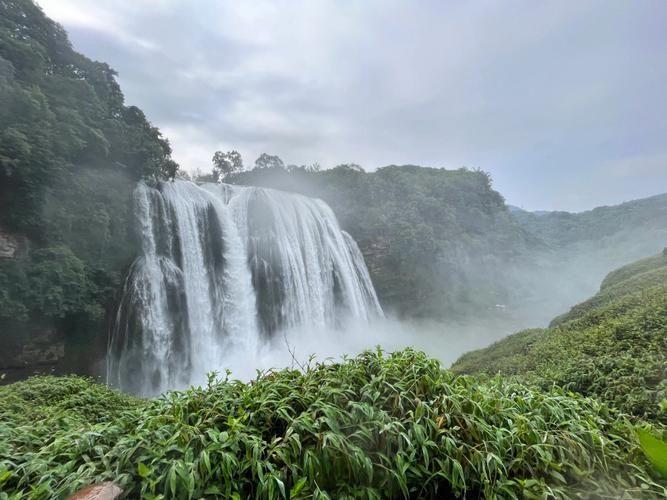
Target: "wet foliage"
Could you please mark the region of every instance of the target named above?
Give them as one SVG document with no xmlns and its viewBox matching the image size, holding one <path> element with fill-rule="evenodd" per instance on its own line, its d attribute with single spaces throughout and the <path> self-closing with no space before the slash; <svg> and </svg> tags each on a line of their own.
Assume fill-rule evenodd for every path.
<svg viewBox="0 0 667 500">
<path fill-rule="evenodd" d="M 491 497 L 520 498 L 622 497 L 655 497 L 665 493 L 664 485 L 641 451 L 637 438 L 625 419 L 598 402 L 556 389 L 540 392 L 516 383 L 453 375 L 423 353 L 407 350 L 398 353 L 366 352 L 353 359 L 313 365 L 304 372 L 290 370 L 262 373 L 251 383 L 211 379 L 208 387 L 169 393 L 157 400 L 145 401 L 127 397 L 80 378 L 38 378 L 0 388 L 0 486 L 4 498 L 59 498 L 86 484 L 103 479 L 115 480 L 131 497 L 160 498 L 411 498 Z"/>
</svg>

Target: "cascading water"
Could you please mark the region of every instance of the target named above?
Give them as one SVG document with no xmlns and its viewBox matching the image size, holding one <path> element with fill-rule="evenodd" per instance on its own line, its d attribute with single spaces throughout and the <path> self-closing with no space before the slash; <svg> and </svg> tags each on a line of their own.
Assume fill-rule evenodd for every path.
<svg viewBox="0 0 667 500">
<path fill-rule="evenodd" d="M 149 395 L 199 382 L 207 372 L 225 368 L 225 358 L 255 351 L 279 332 L 300 325 L 312 326 L 314 335 L 323 327 L 334 326 L 344 316 L 368 320 L 382 312 L 360 251 L 352 238 L 340 228 L 331 209 L 322 201 L 268 189 L 175 181 L 152 188 L 140 183 L 135 192 L 135 207 L 143 253 L 130 268 L 110 338 L 107 359 L 107 377 L 110 384 L 132 393 Z"/>
</svg>

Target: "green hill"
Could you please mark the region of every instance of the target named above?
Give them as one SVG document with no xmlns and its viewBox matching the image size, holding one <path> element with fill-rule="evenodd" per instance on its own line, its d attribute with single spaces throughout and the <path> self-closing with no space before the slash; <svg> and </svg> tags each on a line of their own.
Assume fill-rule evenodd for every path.
<svg viewBox="0 0 667 500">
<path fill-rule="evenodd" d="M 652 289 L 661 285 L 667 285 L 667 257 L 663 255 L 657 255 L 623 267 L 608 274 L 601 284 L 599 292 L 591 298 L 575 306 L 567 313 L 557 317 L 551 322 L 550 326 L 557 326 L 566 322 L 580 317 L 590 310 L 612 303 L 625 296 Z"/>
<path fill-rule="evenodd" d="M 630 230 L 639 230 L 656 233 L 664 239 L 660 241 L 667 241 L 667 222 L 667 193 L 647 198 L 635 200 L 612 206 L 604 206 L 578 213 L 562 212 L 529 212 L 515 207 L 511 207 L 512 216 L 523 228 L 549 246 L 553 248 L 560 248 L 586 241 L 604 243 L 605 239 L 613 238 L 621 229 Z"/>
<path fill-rule="evenodd" d="M 104 316 L 120 283 L 125 268 L 135 256 L 136 246 L 133 235 L 131 195 L 137 180 L 174 177 L 177 168 L 168 143 L 136 106 L 126 106 L 113 69 L 104 63 L 93 61 L 74 51 L 63 28 L 45 16 L 42 10 L 31 0 L 8 0 L 0 2 L 0 250 L 0 319 L 3 348 L 0 354 L 0 368 L 28 365 L 67 357 L 68 368 L 85 371 L 99 343 L 104 344 Z"/>
<path fill-rule="evenodd" d="M 583 301 L 596 292 L 599 284 L 607 273 L 625 264 L 655 253 L 667 245 L 667 193 L 613 206 L 606 206 L 579 213 L 557 212 L 527 212 L 510 206 L 511 217 L 537 244 L 525 254 L 525 258 L 514 274 L 517 278 L 508 287 L 516 292 L 511 302 L 525 311 L 534 311 L 534 321 L 530 324 L 543 324 L 576 302 Z"/>
<path fill-rule="evenodd" d="M 456 373 L 478 373 L 510 375 L 538 387 L 547 388 L 555 384 L 585 395 L 595 396 L 614 407 L 638 417 L 667 424 L 667 412 L 660 410 L 660 403 L 667 398 L 667 256 L 659 255 L 624 267 L 609 274 L 605 280 L 599 293 L 587 301 L 574 307 L 570 312 L 555 319 L 550 328 L 527 330 L 510 336 L 484 349 L 465 354 L 451 367 Z"/>
<path fill-rule="evenodd" d="M 652 471 L 626 421 L 596 401 L 573 395 L 556 388 L 541 392 L 516 383 L 455 376 L 421 353 L 408 350 L 388 355 L 373 351 L 339 363 L 315 365 L 303 373 L 292 370 L 265 373 L 250 384 L 229 381 L 211 382 L 207 388 L 171 393 L 152 401 L 136 400 L 80 378 L 37 378 L 0 388 L 0 489 L 11 498 L 62 498 L 84 485 L 101 480 L 114 480 L 130 498 L 485 498 L 657 498 L 666 493 L 664 482 Z"/>
<path fill-rule="evenodd" d="M 341 165 L 333 169 L 318 171 L 305 167 L 261 168 L 228 176 L 226 182 L 276 188 L 321 198 L 331 206 L 342 225 L 358 242 L 383 305 L 403 316 L 474 320 L 480 317 L 498 317 L 498 305 L 520 324 L 545 322 L 571 303 L 589 296 L 606 273 L 624 263 L 656 251 L 667 244 L 667 194 L 579 213 L 557 212 L 532 213 L 506 205 L 501 194 L 494 190 L 489 175 L 480 170 L 426 168 L 413 165 L 389 166 L 368 173 L 354 165 Z"/>
<path fill-rule="evenodd" d="M 404 316 L 447 318 L 468 317 L 485 313 L 496 304 L 505 303 L 508 295 L 506 270 L 510 264 L 519 262 L 530 244 L 524 232 L 512 219 L 502 196 L 492 188 L 490 176 L 483 171 L 464 169 L 451 170 L 421 167 L 412 165 L 388 166 L 369 173 L 343 164 L 330 170 L 310 171 L 304 168 L 283 169 L 265 168 L 241 173 L 225 180 L 233 183 L 262 186 L 297 192 L 322 199 L 330 205 L 343 227 L 359 244 L 380 299 L 384 306 Z"/>
</svg>

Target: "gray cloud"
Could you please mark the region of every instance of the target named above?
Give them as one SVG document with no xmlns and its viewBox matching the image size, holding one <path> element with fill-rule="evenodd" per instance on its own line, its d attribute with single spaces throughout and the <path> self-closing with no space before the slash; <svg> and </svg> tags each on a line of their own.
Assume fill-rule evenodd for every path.
<svg viewBox="0 0 667 500">
<path fill-rule="evenodd" d="M 187 169 L 206 168 L 215 149 L 238 148 L 248 165 L 262 152 L 278 153 L 286 162 L 334 164 L 353 160 L 371 169 L 391 163 L 408 163 L 455 168 L 464 165 L 491 171 L 497 187 L 510 202 L 527 208 L 579 210 L 667 191 L 667 67 L 666 2 L 659 0 L 566 2 L 494 1 L 466 2 L 352 1 L 316 0 L 261 2 L 201 0 L 195 2 L 119 0 L 107 3 L 78 0 L 40 0 L 44 10 L 68 29 L 75 48 L 116 68 L 128 102 L 139 105 L 172 141 L 175 158 Z"/>
</svg>

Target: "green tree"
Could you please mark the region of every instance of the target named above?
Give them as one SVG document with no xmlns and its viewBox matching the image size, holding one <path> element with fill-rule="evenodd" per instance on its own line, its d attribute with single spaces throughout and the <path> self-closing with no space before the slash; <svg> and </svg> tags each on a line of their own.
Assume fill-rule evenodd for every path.
<svg viewBox="0 0 667 500">
<path fill-rule="evenodd" d="M 125 268 L 135 256 L 137 244 L 131 230 L 132 193 L 138 179 L 154 181 L 171 179 L 179 172 L 168 141 L 138 107 L 126 106 L 114 70 L 104 63 L 93 61 L 73 50 L 64 29 L 45 15 L 33 0 L 0 0 L 0 229 L 27 241 L 21 257 L 0 263 L 0 331 L 24 339 L 33 328 L 47 326 L 61 330 L 75 318 L 93 323 L 90 330 L 104 336 L 103 311 L 111 305 Z"/>
<path fill-rule="evenodd" d="M 233 173 L 242 171 L 243 169 L 242 157 L 237 151 L 233 150 L 228 152 L 216 151 L 212 157 L 213 169 L 213 174 L 216 181 L 219 181 L 228 175 Z"/>
<path fill-rule="evenodd" d="M 285 168 L 283 161 L 279 157 L 275 155 L 270 155 L 263 153 L 256 159 L 255 164 L 255 169 L 280 169 L 284 170 Z"/>
</svg>

